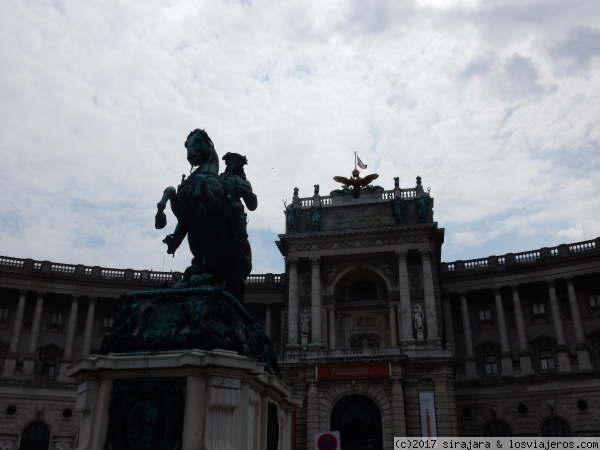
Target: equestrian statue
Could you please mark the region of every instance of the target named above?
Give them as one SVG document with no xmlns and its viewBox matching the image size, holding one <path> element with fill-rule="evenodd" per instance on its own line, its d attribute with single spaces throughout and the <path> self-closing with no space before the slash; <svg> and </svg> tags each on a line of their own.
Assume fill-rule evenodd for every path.
<svg viewBox="0 0 600 450">
<path fill-rule="evenodd" d="M 164 211 L 169 200 L 173 214 L 177 219 L 177 224 L 173 233 L 166 236 L 163 241 L 167 246 L 167 253 L 173 256 L 187 235 L 190 250 L 193 255 L 192 264 L 186 271 L 182 286 L 190 287 L 201 282 L 193 280 L 204 280 L 212 277 L 216 283 L 225 283 L 225 289 L 242 304 L 244 299 L 244 283 L 252 268 L 252 256 L 246 228 L 247 220 L 244 204 L 251 212 L 257 208 L 257 198 L 250 183 L 246 178 L 243 166 L 247 164 L 246 157 L 236 153 L 227 153 L 223 158 L 226 165 L 225 171 L 219 175 L 219 160 L 212 141 L 204 130 L 196 129 L 190 133 L 186 140 L 187 159 L 191 166 L 190 175 L 182 178 L 181 184 L 176 189 L 170 186 L 165 189 L 162 197 L 157 206 L 158 210 L 155 219 L 156 230 L 166 227 L 167 220 Z"/>
</svg>

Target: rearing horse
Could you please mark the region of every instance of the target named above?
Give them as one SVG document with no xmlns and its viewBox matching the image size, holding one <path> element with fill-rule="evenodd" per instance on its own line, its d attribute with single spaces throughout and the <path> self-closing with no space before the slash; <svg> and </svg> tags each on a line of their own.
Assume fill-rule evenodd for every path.
<svg viewBox="0 0 600 450">
<path fill-rule="evenodd" d="M 195 170 L 181 182 L 177 189 L 171 186 L 165 189 L 162 197 L 157 205 L 158 211 L 155 218 L 155 227 L 160 230 L 166 226 L 165 210 L 167 201 L 171 201 L 171 208 L 178 221 L 175 231 L 162 241 L 167 244 L 167 252 L 173 255 L 187 234 L 190 249 L 194 257 L 191 264 L 201 273 L 211 273 L 217 282 L 226 282 L 226 288 L 243 303 L 243 284 L 248 273 L 242 274 L 235 266 L 237 258 L 234 242 L 234 220 L 231 201 L 219 177 L 219 160 L 212 141 L 204 130 L 196 129 L 190 133 L 185 143 L 187 151 L 187 159 Z"/>
</svg>

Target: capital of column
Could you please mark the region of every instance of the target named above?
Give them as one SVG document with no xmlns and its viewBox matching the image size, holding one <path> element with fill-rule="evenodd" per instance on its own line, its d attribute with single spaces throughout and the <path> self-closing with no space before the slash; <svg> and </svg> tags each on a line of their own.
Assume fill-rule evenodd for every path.
<svg viewBox="0 0 600 450">
<path fill-rule="evenodd" d="M 395 253 L 399 261 L 406 261 L 408 252 L 407 250 L 396 250 Z"/>
<path fill-rule="evenodd" d="M 545 282 L 548 286 L 554 286 L 555 280 L 555 278 L 547 278 L 544 280 Z"/>
<path fill-rule="evenodd" d="M 297 257 L 294 257 L 290 258 L 286 258 L 285 262 L 288 267 L 297 266 L 298 260 L 298 258 Z"/>
<path fill-rule="evenodd" d="M 321 262 L 321 258 L 319 257 L 310 257 L 309 259 L 313 267 L 319 267 Z"/>
<path fill-rule="evenodd" d="M 422 258 L 426 260 L 430 260 L 432 256 L 432 254 L 431 250 L 427 249 L 422 249 L 418 252 L 420 252 Z"/>
</svg>

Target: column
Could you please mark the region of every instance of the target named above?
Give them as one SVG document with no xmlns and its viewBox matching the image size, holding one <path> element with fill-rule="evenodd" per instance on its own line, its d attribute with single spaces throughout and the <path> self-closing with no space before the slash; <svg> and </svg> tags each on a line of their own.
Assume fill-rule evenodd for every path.
<svg viewBox="0 0 600 450">
<path fill-rule="evenodd" d="M 59 376 L 59 381 L 66 381 L 68 380 L 66 368 L 72 362 L 73 346 L 74 341 L 78 308 L 79 299 L 75 296 L 72 300 L 71 308 L 67 328 L 67 334 L 64 352 L 60 363 Z"/>
<path fill-rule="evenodd" d="M 431 252 L 427 250 L 425 251 L 421 251 L 423 271 L 423 280 L 425 303 L 427 338 L 429 340 L 438 341 L 439 339 L 438 335 L 437 318 L 435 300 L 433 279 L 431 265 Z"/>
<path fill-rule="evenodd" d="M 572 278 L 570 277 L 566 279 L 570 306 L 575 334 L 576 340 L 576 351 L 578 359 L 579 370 L 593 370 L 593 366 L 590 357 L 589 350 L 585 342 L 585 338 L 582 320 L 579 306 Z"/>
<path fill-rule="evenodd" d="M 406 417 L 404 393 L 401 378 L 392 378 L 391 399 L 393 422 L 392 428 L 393 436 L 406 436 Z"/>
<path fill-rule="evenodd" d="M 319 405 L 318 396 L 317 381 L 310 380 L 307 396 L 307 440 L 308 448 L 314 441 L 314 437 L 315 433 L 319 432 L 322 426 L 322 424 L 319 418 Z"/>
<path fill-rule="evenodd" d="M 91 350 L 91 343 L 93 335 L 93 329 L 95 309 L 96 297 L 90 297 L 89 302 L 84 335 L 84 341 L 82 353 L 82 358 L 86 358 L 90 354 Z"/>
<path fill-rule="evenodd" d="M 570 364 L 569 351 L 566 342 L 562 320 L 562 317 L 558 300 L 555 289 L 554 280 L 547 280 L 546 282 L 548 287 L 552 316 L 554 324 L 557 343 L 557 347 L 556 351 L 558 362 L 558 372 L 570 372 Z"/>
<path fill-rule="evenodd" d="M 4 365 L 3 376 L 7 377 L 11 377 L 14 375 L 14 371 L 18 357 L 19 346 L 20 342 L 26 301 L 27 291 L 19 291 L 19 299 L 15 316 L 15 322 L 7 356 Z"/>
<path fill-rule="evenodd" d="M 329 349 L 333 349 L 332 350 L 336 348 L 336 339 L 335 316 L 335 308 L 331 306 L 328 310 L 328 318 L 329 340 Z"/>
<path fill-rule="evenodd" d="M 311 346 L 319 347 L 323 347 L 322 338 L 322 325 L 321 321 L 322 309 L 321 284 L 320 279 L 320 258 L 315 257 L 310 259 L 312 271 L 311 272 Z"/>
<path fill-rule="evenodd" d="M 299 303 L 298 280 L 298 268 L 297 266 L 298 262 L 297 258 L 289 258 L 287 261 L 289 269 L 289 288 L 288 311 L 288 340 L 287 347 L 298 348 L 298 315 Z"/>
<path fill-rule="evenodd" d="M 517 330 L 517 334 L 519 345 L 519 355 L 521 370 L 521 376 L 528 376 L 533 374 L 531 355 L 528 350 L 528 346 L 526 332 L 518 287 L 517 285 L 511 286 L 513 302 L 513 306 L 515 314 L 515 319 Z"/>
<path fill-rule="evenodd" d="M 38 342 L 41 325 L 44 299 L 45 293 L 38 293 L 34 314 L 28 350 L 27 355 L 24 360 L 23 371 L 23 375 L 33 375 L 37 353 Z"/>
<path fill-rule="evenodd" d="M 401 341 L 413 341 L 411 310 L 411 306 L 409 282 L 407 263 L 407 250 L 401 250 L 396 252 L 398 258 L 399 274 L 400 306 L 398 312 L 398 325 L 401 326 Z"/>
<path fill-rule="evenodd" d="M 396 324 L 396 308 L 395 304 L 388 304 L 389 310 L 390 332 L 390 346 L 395 348 L 398 344 L 398 334 Z"/>
<path fill-rule="evenodd" d="M 272 308 L 270 303 L 266 303 L 265 322 L 265 333 L 272 339 L 271 335 L 272 331 Z"/>
<path fill-rule="evenodd" d="M 513 375 L 512 360 L 508 339 L 508 335 L 500 287 L 495 287 L 494 291 L 497 322 L 500 337 L 501 351 L 500 360 L 501 358 L 502 376 L 506 377 Z"/>
<path fill-rule="evenodd" d="M 465 350 L 466 353 L 465 360 L 466 377 L 469 379 L 477 378 L 477 374 L 476 361 L 474 357 L 471 331 L 470 318 L 465 290 L 460 293 L 461 309 L 461 314 L 463 326 L 463 331 Z"/>
</svg>

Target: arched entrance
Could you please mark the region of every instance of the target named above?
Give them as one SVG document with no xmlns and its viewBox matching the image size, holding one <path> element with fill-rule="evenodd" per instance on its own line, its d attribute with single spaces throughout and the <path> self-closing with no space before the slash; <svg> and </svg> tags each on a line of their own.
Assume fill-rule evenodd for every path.
<svg viewBox="0 0 600 450">
<path fill-rule="evenodd" d="M 50 430 L 46 425 L 40 422 L 34 422 L 26 427 L 23 432 L 19 449 L 22 450 L 48 450 L 50 439 Z"/>
<path fill-rule="evenodd" d="M 380 411 L 377 405 L 370 399 L 362 395 L 355 394 L 344 397 L 332 409 L 330 426 L 332 431 L 339 431 L 341 436 L 341 448 L 345 450 L 379 450 L 383 449 L 382 425 L 382 419 Z"/>
</svg>

